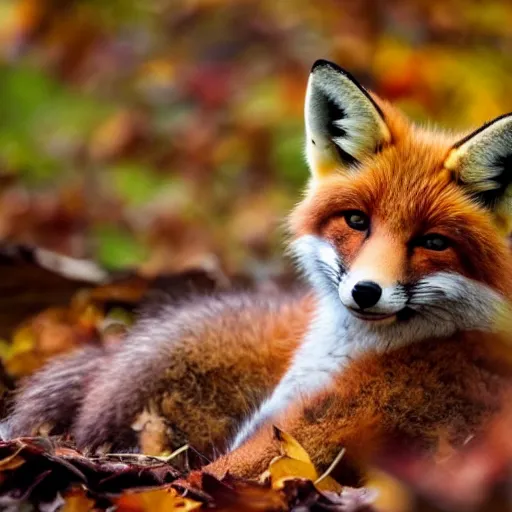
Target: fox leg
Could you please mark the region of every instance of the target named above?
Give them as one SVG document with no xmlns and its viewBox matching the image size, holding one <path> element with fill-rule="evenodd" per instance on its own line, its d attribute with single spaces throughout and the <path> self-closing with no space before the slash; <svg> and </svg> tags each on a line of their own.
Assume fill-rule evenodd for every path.
<svg viewBox="0 0 512 512">
<path fill-rule="evenodd" d="M 376 418 L 346 418 L 336 421 L 332 414 L 324 414 L 334 397 L 326 394 L 325 398 L 314 404 L 304 407 L 293 407 L 273 422 L 283 431 L 293 436 L 307 452 L 318 471 L 323 472 L 329 467 L 343 448 L 347 448 L 347 453 L 336 466 L 333 475 L 345 485 L 359 485 L 362 479 L 360 467 L 352 461 L 359 460 L 359 452 L 368 450 L 368 444 L 373 444 L 378 433 L 376 429 L 370 427 L 377 427 Z M 273 458 L 281 454 L 280 443 L 276 436 L 275 430 L 271 424 L 266 424 L 259 429 L 256 434 L 238 448 L 223 456 L 204 468 L 205 471 L 221 479 L 226 473 L 236 477 L 256 479 L 267 469 Z"/>
<path fill-rule="evenodd" d="M 204 470 L 218 477 L 224 476 L 228 471 L 231 476 L 255 479 L 264 472 L 273 458 L 281 454 L 280 442 L 277 438 L 273 425 L 294 437 L 306 451 L 319 472 L 325 471 L 334 461 L 343 448 L 347 451 L 332 473 L 343 485 L 359 485 L 362 479 L 362 470 L 359 464 L 375 448 L 386 426 L 386 418 L 382 415 L 381 405 L 386 399 L 377 390 L 373 396 L 365 390 L 369 383 L 376 388 L 379 383 L 375 380 L 368 379 L 365 373 L 358 373 L 356 382 L 350 387 L 339 374 L 325 390 L 303 398 L 297 396 L 293 404 L 259 428 L 255 434 L 237 448 L 208 465 Z"/>
</svg>

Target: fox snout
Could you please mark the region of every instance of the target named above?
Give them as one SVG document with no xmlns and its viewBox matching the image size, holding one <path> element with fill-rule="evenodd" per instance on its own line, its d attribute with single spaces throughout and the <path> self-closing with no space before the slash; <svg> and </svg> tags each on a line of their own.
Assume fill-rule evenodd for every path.
<svg viewBox="0 0 512 512">
<path fill-rule="evenodd" d="M 407 296 L 404 286 L 398 282 L 389 284 L 368 272 L 358 271 L 348 271 L 341 280 L 338 287 L 338 291 L 341 302 L 349 311 L 359 316 L 363 316 L 368 319 L 372 317 L 379 319 L 394 315 L 407 306 Z"/>
<path fill-rule="evenodd" d="M 393 316 L 406 307 L 408 299 L 406 288 L 401 282 L 403 264 L 400 260 L 396 248 L 393 252 L 396 258 L 386 258 L 388 262 L 384 265 L 376 265 L 375 261 L 385 261 L 383 253 L 379 250 L 390 250 L 383 243 L 380 248 L 374 243 L 369 243 L 351 265 L 347 265 L 342 256 L 333 245 L 317 236 L 304 236 L 294 242 L 294 252 L 313 285 L 323 292 L 331 290 L 338 296 L 342 303 L 349 311 L 357 316 L 363 314 L 365 319 L 380 319 L 384 317 Z"/>
<path fill-rule="evenodd" d="M 406 256 L 400 244 L 392 238 L 387 236 L 377 235 L 366 241 L 339 283 L 338 291 L 342 304 L 351 311 L 370 317 L 371 315 L 382 316 L 394 315 L 406 306 L 407 298 L 404 287 L 401 282 L 406 264 L 405 260 Z"/>
<path fill-rule="evenodd" d="M 382 289 L 379 284 L 372 281 L 361 281 L 356 283 L 352 289 L 352 295 L 353 299 L 361 309 L 369 308 L 376 305 L 380 299 L 382 295 Z"/>
</svg>

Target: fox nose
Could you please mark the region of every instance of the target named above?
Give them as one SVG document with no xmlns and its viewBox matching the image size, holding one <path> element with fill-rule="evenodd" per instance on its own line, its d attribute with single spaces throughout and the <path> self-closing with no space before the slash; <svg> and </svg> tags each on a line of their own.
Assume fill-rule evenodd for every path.
<svg viewBox="0 0 512 512">
<path fill-rule="evenodd" d="M 379 300 L 382 294 L 382 289 L 377 283 L 370 281 L 361 281 L 354 285 L 352 292 L 352 296 L 354 300 L 357 304 L 362 309 L 371 307 L 375 305 Z"/>
</svg>

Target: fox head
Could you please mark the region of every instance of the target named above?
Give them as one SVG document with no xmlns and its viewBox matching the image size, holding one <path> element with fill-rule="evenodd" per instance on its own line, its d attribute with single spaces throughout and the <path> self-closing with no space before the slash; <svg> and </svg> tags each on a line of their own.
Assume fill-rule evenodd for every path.
<svg viewBox="0 0 512 512">
<path fill-rule="evenodd" d="M 334 64 L 322 60 L 315 63 L 310 74 L 305 101 L 306 148 L 311 177 L 304 198 L 291 215 L 290 226 L 294 241 L 292 246 L 300 264 L 319 293 L 335 300 L 330 304 L 347 311 L 360 322 L 374 329 L 393 324 L 450 325 L 450 329 L 474 325 L 476 311 L 491 305 L 493 293 L 512 297 L 512 258 L 509 241 L 512 215 L 512 114 L 501 116 L 465 136 L 427 130 L 414 125 L 392 106 L 366 90 L 348 73 Z M 430 333 L 447 331 L 417 328 L 421 332 Z"/>
</svg>

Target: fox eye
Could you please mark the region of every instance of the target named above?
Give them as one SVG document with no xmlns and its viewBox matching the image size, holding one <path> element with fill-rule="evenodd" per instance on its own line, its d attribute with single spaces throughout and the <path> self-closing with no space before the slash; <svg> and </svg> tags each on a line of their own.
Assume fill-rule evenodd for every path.
<svg viewBox="0 0 512 512">
<path fill-rule="evenodd" d="M 349 227 L 355 230 L 362 231 L 367 231 L 370 225 L 370 220 L 368 216 L 364 213 L 356 210 L 351 211 L 343 212 L 343 216 L 346 222 Z"/>
<path fill-rule="evenodd" d="M 430 234 L 422 237 L 417 240 L 416 246 L 424 248 L 428 250 L 437 251 L 443 251 L 449 248 L 451 244 L 449 239 L 443 235 L 437 234 Z"/>
</svg>

